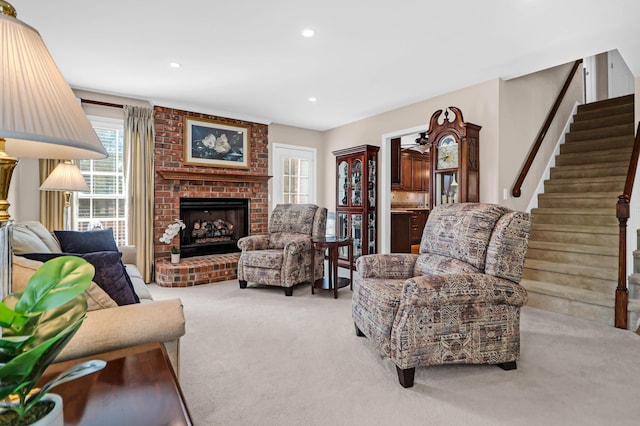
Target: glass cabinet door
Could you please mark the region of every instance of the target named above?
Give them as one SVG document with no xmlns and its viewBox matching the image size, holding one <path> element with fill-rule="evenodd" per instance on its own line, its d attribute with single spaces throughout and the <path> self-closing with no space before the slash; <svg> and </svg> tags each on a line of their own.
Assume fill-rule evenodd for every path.
<svg viewBox="0 0 640 426">
<path fill-rule="evenodd" d="M 353 239 L 353 257 L 354 261 L 360 256 L 362 255 L 363 224 L 362 226 L 363 216 L 360 214 L 353 214 L 351 217 L 351 236 Z"/>
<path fill-rule="evenodd" d="M 367 253 L 372 254 L 377 252 L 376 247 L 376 217 L 375 212 L 369 212 L 367 222 L 367 248 L 368 246 Z"/>
<path fill-rule="evenodd" d="M 370 158 L 368 161 L 368 188 L 367 192 L 368 204 L 369 208 L 375 208 L 376 204 L 376 162 L 375 158 Z"/>
<path fill-rule="evenodd" d="M 351 177 L 351 186 L 352 190 L 351 199 L 351 206 L 362 206 L 362 161 L 359 159 L 355 159 L 352 164 Z"/>
<path fill-rule="evenodd" d="M 349 231 L 350 227 L 349 222 L 349 214 L 345 213 L 337 213 L 337 219 L 336 234 L 337 238 L 347 238 L 349 235 Z M 343 246 L 338 248 L 339 257 L 346 259 L 348 258 L 348 247 Z"/>
<path fill-rule="evenodd" d="M 349 185 L 348 176 L 348 164 L 346 161 L 342 161 L 338 167 L 338 174 L 337 178 L 338 180 L 337 184 L 338 204 L 340 206 L 348 206 L 348 189 Z"/>
</svg>

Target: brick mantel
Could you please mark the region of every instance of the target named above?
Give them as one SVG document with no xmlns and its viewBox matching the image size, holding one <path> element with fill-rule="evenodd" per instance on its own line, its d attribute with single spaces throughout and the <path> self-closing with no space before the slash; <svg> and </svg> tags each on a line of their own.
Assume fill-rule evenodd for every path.
<svg viewBox="0 0 640 426">
<path fill-rule="evenodd" d="M 255 182 L 266 182 L 273 176 L 241 173 L 228 173 L 212 171 L 197 171 L 186 169 L 187 170 L 165 169 L 158 169 L 158 174 L 166 180 L 173 180 L 176 184 L 180 181 L 193 181 L 216 182 L 224 181 L 225 182 L 244 182 L 248 183 Z"/>
</svg>

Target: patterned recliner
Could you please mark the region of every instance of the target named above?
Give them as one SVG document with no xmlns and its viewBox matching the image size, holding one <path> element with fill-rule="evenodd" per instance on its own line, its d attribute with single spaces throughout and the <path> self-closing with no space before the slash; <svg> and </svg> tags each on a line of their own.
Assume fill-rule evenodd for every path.
<svg viewBox="0 0 640 426">
<path fill-rule="evenodd" d="M 242 238 L 238 241 L 238 246 L 242 251 L 238 264 L 238 277 L 241 288 L 246 288 L 248 282 L 259 284 L 284 287 L 285 295 L 292 296 L 293 286 L 300 283 L 311 281 L 311 241 L 312 237 L 320 238 L 325 236 L 327 215 L 327 209 L 311 204 L 278 204 L 272 213 L 269 224 L 269 235 L 250 236 Z M 315 262 L 315 279 L 323 278 L 324 273 L 324 252 L 316 249 Z"/>
<path fill-rule="evenodd" d="M 396 366 L 400 383 L 404 387 L 412 387 L 416 367 L 443 364 L 495 364 L 507 370 L 515 369 L 520 350 L 520 337 L 519 333 L 520 307 L 526 303 L 528 293 L 519 285 L 532 221 L 528 213 L 515 212 L 499 205 L 464 203 L 437 206 L 431 212 L 423 232 L 419 254 L 382 254 L 362 256 L 356 261 L 357 272 L 353 289 L 352 312 L 357 336 L 367 336 Z"/>
</svg>

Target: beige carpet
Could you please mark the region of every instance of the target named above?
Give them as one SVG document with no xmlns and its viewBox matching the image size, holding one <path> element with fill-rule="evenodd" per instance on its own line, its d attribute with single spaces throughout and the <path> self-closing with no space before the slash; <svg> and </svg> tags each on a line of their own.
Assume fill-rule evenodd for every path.
<svg viewBox="0 0 640 426">
<path fill-rule="evenodd" d="M 188 331 L 181 341 L 181 384 L 195 425 L 560 425 L 640 425 L 640 336 L 596 323 L 525 307 L 522 312 L 522 352 L 517 371 L 505 371 L 493 366 L 444 366 L 417 368 L 414 388 L 404 389 L 398 384 L 394 366 L 365 339 L 355 336 L 350 310 L 351 293 L 348 288 L 341 290 L 339 299 L 334 300 L 329 292 L 311 295 L 309 285 L 296 286 L 293 297 L 285 297 L 281 289 L 261 287 L 239 289 L 237 280 L 187 288 L 165 288 L 149 285 L 155 299 L 179 298 L 183 300 Z"/>
</svg>

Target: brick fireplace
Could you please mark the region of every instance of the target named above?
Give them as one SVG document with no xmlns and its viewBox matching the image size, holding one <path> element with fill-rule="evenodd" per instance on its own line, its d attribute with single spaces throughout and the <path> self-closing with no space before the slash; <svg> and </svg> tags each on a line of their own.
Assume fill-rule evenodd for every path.
<svg viewBox="0 0 640 426">
<path fill-rule="evenodd" d="M 170 286 L 185 286 L 236 278 L 234 258 L 237 262 L 238 253 L 214 255 L 210 256 L 220 256 L 217 267 L 211 266 L 212 281 L 207 281 L 209 277 L 194 278 L 196 271 L 217 262 L 216 258 L 204 259 L 197 257 L 182 260 L 175 271 L 168 273 L 170 246 L 158 242 L 167 225 L 180 216 L 180 198 L 219 198 L 248 199 L 249 208 L 248 221 L 248 235 L 267 234 L 268 219 L 268 126 L 263 124 L 208 115 L 164 107 L 155 106 L 154 183 L 155 206 L 154 215 L 154 250 L 156 283 L 160 277 L 165 282 L 170 281 Z M 249 170 L 184 164 L 183 127 L 186 115 L 235 125 L 249 126 Z"/>
</svg>

